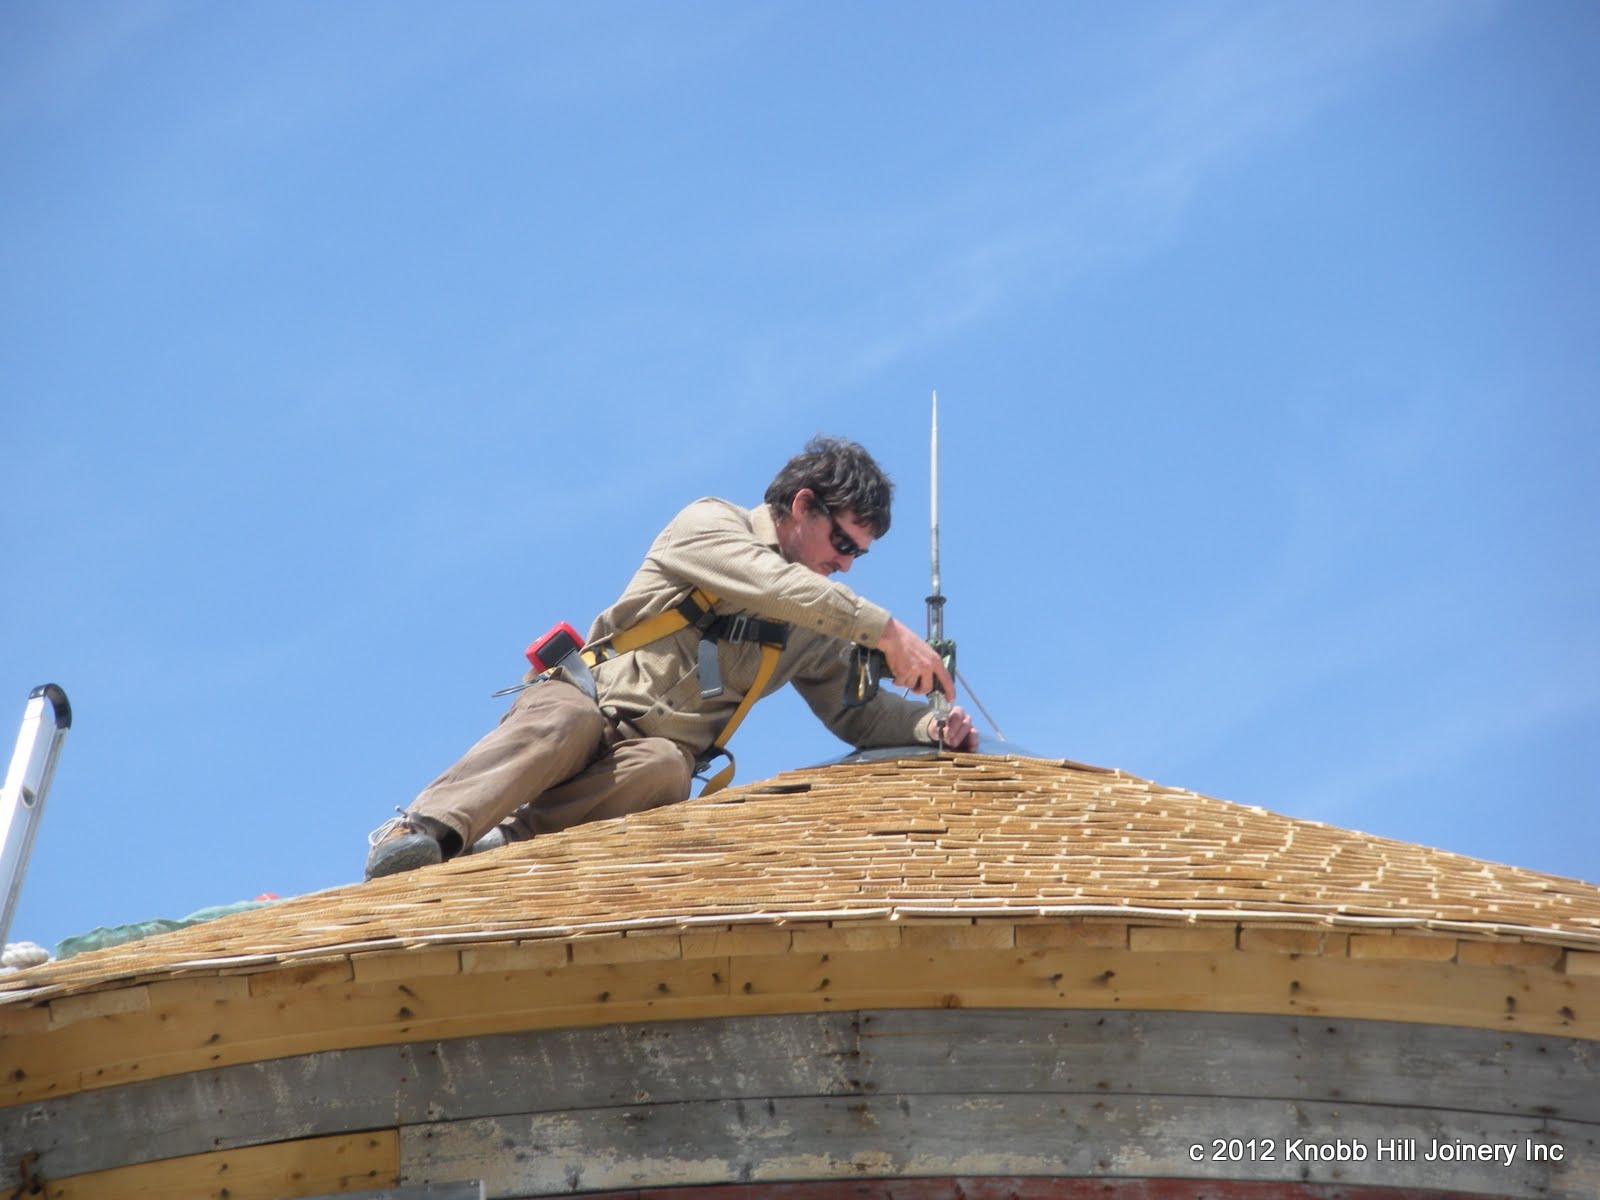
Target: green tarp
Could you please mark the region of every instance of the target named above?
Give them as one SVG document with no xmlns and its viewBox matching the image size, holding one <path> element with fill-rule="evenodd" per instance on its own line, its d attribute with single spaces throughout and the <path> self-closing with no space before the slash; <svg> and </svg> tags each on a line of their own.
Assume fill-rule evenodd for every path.
<svg viewBox="0 0 1600 1200">
<path fill-rule="evenodd" d="M 55 948 L 55 959 L 65 959 L 78 954 L 121 944 L 203 923 L 233 914 L 267 906 L 278 901 L 265 900 L 261 901 L 247 901 L 204 908 L 182 918 L 174 919 L 159 918 L 132 924 L 98 928 L 89 932 L 64 939 Z"/>
</svg>

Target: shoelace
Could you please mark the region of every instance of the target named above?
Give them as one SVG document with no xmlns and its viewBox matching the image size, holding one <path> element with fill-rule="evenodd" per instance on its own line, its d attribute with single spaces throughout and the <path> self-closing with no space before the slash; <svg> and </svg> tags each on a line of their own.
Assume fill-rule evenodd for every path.
<svg viewBox="0 0 1600 1200">
<path fill-rule="evenodd" d="M 375 847 L 391 833 L 398 828 L 416 829 L 416 825 L 405 815 L 405 810 L 397 806 L 396 811 L 399 816 L 389 819 L 369 834 L 369 846 Z"/>
</svg>

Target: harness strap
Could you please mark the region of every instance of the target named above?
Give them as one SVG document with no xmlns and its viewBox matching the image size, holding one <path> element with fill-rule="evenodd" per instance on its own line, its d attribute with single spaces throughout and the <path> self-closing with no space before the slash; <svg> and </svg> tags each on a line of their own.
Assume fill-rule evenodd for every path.
<svg viewBox="0 0 1600 1200">
<path fill-rule="evenodd" d="M 582 654 L 592 667 L 600 661 L 634 650 L 692 625 L 703 629 L 716 619 L 711 610 L 717 601 L 717 597 L 696 587 L 679 603 L 616 634 L 603 646 L 585 649 Z"/>
<path fill-rule="evenodd" d="M 702 633 L 702 648 L 721 640 L 733 642 L 755 642 L 761 644 L 761 657 L 754 682 L 711 745 L 697 760 L 697 771 L 702 771 L 718 757 L 726 757 L 727 765 L 707 781 L 701 795 L 711 794 L 727 786 L 734 776 L 735 762 L 726 746 L 772 678 L 790 632 L 790 625 L 741 614 L 730 616 L 714 614 L 717 596 L 696 587 L 679 603 L 616 634 L 602 646 L 584 648 L 581 655 L 591 668 L 605 660 L 638 649 L 691 625 Z"/>
<path fill-rule="evenodd" d="M 763 691 L 775 671 L 783 649 L 782 645 L 769 642 L 762 645 L 761 658 L 755 679 L 741 702 L 713 743 L 701 757 L 697 765 L 701 771 L 718 756 L 727 758 L 727 765 L 707 781 L 700 795 L 704 797 L 721 790 L 732 781 L 736 767 L 734 758 L 726 746 Z"/>
<path fill-rule="evenodd" d="M 720 668 L 719 641 L 773 645 L 781 649 L 786 646 L 790 628 L 786 623 L 768 621 L 742 613 L 729 616 L 716 617 L 703 624 L 697 655 L 701 699 L 706 700 L 720 696 L 724 692 Z"/>
<path fill-rule="evenodd" d="M 702 629 L 702 636 L 710 641 L 751 642 L 783 648 L 786 644 L 791 629 L 787 623 L 771 621 L 742 614 L 730 616 L 719 616 Z"/>
</svg>

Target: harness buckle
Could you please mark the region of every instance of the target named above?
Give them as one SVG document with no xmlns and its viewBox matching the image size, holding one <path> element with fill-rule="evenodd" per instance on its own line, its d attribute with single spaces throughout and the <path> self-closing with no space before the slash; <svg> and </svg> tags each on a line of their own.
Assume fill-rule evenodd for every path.
<svg viewBox="0 0 1600 1200">
<path fill-rule="evenodd" d="M 733 755 L 725 747 L 713 745 L 696 758 L 694 778 L 701 781 L 703 785 L 701 797 L 713 794 L 725 788 L 733 779 L 736 764 Z M 708 778 L 707 774 L 712 764 L 719 758 L 726 760 L 726 764 L 714 775 Z"/>
<path fill-rule="evenodd" d="M 720 696 L 724 690 L 721 676 L 717 642 L 713 638 L 705 637 L 700 641 L 697 652 L 697 668 L 700 685 L 700 698 L 711 699 Z"/>
<path fill-rule="evenodd" d="M 728 750 L 719 746 L 710 746 L 696 757 L 694 768 L 693 777 L 705 783 L 707 770 L 720 758 L 731 760 L 732 756 Z"/>
</svg>

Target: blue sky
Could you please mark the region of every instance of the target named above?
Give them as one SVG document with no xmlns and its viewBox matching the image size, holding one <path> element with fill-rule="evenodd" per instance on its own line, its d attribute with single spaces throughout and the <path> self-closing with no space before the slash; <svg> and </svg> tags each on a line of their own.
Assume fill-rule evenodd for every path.
<svg viewBox="0 0 1600 1200">
<path fill-rule="evenodd" d="M 1563 875 L 1600 880 L 1595 770 L 1600 736 L 1600 235 L 1600 9 L 1591 3 L 1087 4 L 238 4 L 3 1 L 0 13 L 0 424 L 7 487 L 0 515 L 0 714 L 47 680 L 65 686 L 76 712 L 10 937 L 49 944 L 87 929 L 358 880 L 367 834 L 495 722 L 527 641 L 561 618 L 582 626 L 615 596 L 671 513 L 702 494 L 755 502 L 780 463 L 818 430 L 863 441 L 899 482 L 895 529 L 849 581 L 920 629 L 927 586 L 927 406 L 940 393 L 944 580 L 963 671 L 1014 743 L 1276 811 Z M 735 741 L 744 783 L 842 751 L 794 696 L 763 703 Z"/>
</svg>

